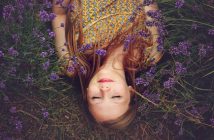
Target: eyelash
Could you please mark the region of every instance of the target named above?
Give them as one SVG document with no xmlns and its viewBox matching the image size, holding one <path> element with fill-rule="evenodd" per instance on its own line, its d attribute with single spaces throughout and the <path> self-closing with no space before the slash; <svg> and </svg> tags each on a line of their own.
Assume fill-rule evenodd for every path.
<svg viewBox="0 0 214 140">
<path fill-rule="evenodd" d="M 121 96 L 114 96 L 111 98 L 121 98 Z M 102 97 L 100 97 L 92 97 L 92 99 L 98 99 Z"/>
</svg>

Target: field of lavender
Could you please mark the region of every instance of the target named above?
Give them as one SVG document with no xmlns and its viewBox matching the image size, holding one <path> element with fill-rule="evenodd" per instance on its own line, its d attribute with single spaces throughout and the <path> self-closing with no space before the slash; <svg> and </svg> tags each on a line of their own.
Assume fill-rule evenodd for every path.
<svg viewBox="0 0 214 140">
<path fill-rule="evenodd" d="M 71 79 L 67 77 L 58 75 L 59 69 L 59 62 L 54 47 L 54 33 L 51 27 L 51 22 L 55 17 L 51 10 L 52 4 L 47 0 L 1 0 L 0 3 L 0 98 L 0 140 L 89 140 L 93 139 L 102 140 L 129 140 L 133 139 L 158 140 L 212 140 L 214 136 L 214 0 L 157 0 L 159 7 L 159 11 L 147 13 L 154 19 L 154 22 L 146 21 L 146 26 L 158 26 L 160 34 L 164 41 L 159 40 L 159 48 L 164 50 L 164 55 L 159 63 L 141 72 L 136 79 L 139 94 L 137 115 L 135 120 L 129 127 L 124 130 L 113 130 L 101 127 L 91 123 L 85 118 L 81 104 L 81 89 L 77 79 Z M 63 25 L 58 28 L 65 28 Z"/>
</svg>

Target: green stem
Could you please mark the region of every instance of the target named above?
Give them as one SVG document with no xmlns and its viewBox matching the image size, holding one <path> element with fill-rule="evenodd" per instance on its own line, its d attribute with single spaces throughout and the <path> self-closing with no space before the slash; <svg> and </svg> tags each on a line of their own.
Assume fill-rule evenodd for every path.
<svg viewBox="0 0 214 140">
<path fill-rule="evenodd" d="M 173 18 L 169 18 L 168 22 L 169 21 L 185 21 L 197 23 L 208 26 L 212 28 L 214 28 L 214 26 L 209 24 L 198 21 L 189 19 L 179 19 Z"/>
</svg>

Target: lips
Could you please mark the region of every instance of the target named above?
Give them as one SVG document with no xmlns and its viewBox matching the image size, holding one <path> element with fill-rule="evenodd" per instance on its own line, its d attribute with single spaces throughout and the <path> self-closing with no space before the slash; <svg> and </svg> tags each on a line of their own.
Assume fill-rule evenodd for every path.
<svg viewBox="0 0 214 140">
<path fill-rule="evenodd" d="M 107 82 L 115 82 L 111 79 L 103 78 L 101 79 L 97 82 L 102 82 L 100 83 Z"/>
</svg>

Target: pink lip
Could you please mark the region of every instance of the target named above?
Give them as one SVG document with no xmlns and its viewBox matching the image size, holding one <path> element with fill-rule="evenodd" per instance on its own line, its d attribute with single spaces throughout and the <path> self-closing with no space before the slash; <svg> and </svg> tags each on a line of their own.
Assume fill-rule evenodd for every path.
<svg viewBox="0 0 214 140">
<path fill-rule="evenodd" d="M 107 82 L 115 82 L 111 79 L 103 78 L 101 79 L 97 82 L 102 82 L 100 83 Z"/>
</svg>

